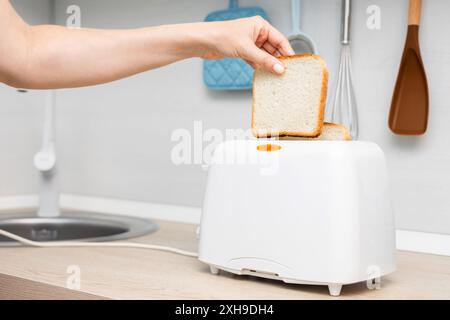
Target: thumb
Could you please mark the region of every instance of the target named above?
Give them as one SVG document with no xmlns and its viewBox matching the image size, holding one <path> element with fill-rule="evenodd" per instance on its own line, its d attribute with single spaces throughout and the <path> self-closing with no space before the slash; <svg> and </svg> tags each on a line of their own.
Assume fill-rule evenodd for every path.
<svg viewBox="0 0 450 320">
<path fill-rule="evenodd" d="M 248 51 L 247 55 L 246 60 L 261 67 L 270 72 L 275 74 L 280 75 L 284 73 L 285 69 L 284 65 L 275 57 L 267 52 L 255 46 Z"/>
</svg>

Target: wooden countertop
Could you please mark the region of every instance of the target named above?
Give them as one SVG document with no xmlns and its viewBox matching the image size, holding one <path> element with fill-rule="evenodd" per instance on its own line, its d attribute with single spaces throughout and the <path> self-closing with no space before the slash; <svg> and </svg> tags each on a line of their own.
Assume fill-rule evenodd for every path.
<svg viewBox="0 0 450 320">
<path fill-rule="evenodd" d="M 0 299 L 239 299 L 450 299 L 450 257 L 438 256 L 398 251 L 398 271 L 382 279 L 382 290 L 368 290 L 364 283 L 344 286 L 341 297 L 333 298 L 328 295 L 328 288 L 320 286 L 289 285 L 276 281 L 227 274 L 223 272 L 218 276 L 210 274 L 208 267 L 194 258 L 186 257 L 164 252 L 138 249 L 106 248 L 14 248 L 0 248 Z M 160 228 L 159 232 L 131 241 L 165 245 L 193 251 L 197 250 L 196 226 L 187 224 L 158 221 Z M 79 266 L 81 273 L 81 290 L 71 290 L 66 287 L 68 277 L 67 268 L 74 265 Z"/>
</svg>

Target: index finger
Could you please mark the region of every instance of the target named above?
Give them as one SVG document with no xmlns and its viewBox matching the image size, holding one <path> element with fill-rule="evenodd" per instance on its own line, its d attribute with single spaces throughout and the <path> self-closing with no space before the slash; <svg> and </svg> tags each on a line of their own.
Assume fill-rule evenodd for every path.
<svg viewBox="0 0 450 320">
<path fill-rule="evenodd" d="M 274 27 L 268 23 L 268 27 L 269 29 L 267 41 L 268 42 L 279 51 L 282 55 L 288 56 L 295 55 L 295 52 L 292 47 L 287 38 L 279 31 Z"/>
</svg>

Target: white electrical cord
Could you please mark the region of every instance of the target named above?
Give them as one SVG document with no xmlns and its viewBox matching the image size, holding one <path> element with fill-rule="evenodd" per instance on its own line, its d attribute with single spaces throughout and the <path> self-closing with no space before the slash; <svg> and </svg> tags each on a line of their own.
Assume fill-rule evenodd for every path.
<svg viewBox="0 0 450 320">
<path fill-rule="evenodd" d="M 0 229 L 0 235 L 16 241 L 26 246 L 45 248 L 72 247 L 115 247 L 126 248 L 147 249 L 170 252 L 181 255 L 192 257 L 198 257 L 197 253 L 187 251 L 175 248 L 157 245 L 145 244 L 141 243 L 125 242 L 82 242 L 68 241 L 46 242 L 38 242 L 27 239 L 14 234 L 4 230 Z"/>
</svg>

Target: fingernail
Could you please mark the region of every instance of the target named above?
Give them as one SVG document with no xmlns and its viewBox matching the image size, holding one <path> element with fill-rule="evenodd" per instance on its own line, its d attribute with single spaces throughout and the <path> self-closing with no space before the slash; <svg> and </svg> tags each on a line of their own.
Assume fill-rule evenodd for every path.
<svg viewBox="0 0 450 320">
<path fill-rule="evenodd" d="M 285 67 L 280 63 L 276 63 L 273 67 L 274 72 L 278 74 L 283 74 L 285 70 Z"/>
</svg>

